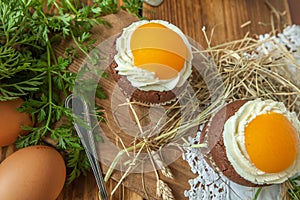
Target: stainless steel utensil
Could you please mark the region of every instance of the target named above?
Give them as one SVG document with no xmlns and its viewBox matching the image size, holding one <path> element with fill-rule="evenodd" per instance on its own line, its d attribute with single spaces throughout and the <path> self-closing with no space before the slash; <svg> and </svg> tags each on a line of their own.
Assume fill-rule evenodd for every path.
<svg viewBox="0 0 300 200">
<path fill-rule="evenodd" d="M 86 153 L 96 180 L 96 181 L 99 191 L 100 196 L 102 200 L 108 200 L 108 195 L 105 187 L 101 169 L 99 165 L 98 158 L 92 131 L 92 124 L 91 122 L 89 108 L 85 100 L 79 96 L 77 95 L 70 95 L 66 98 L 65 103 L 65 107 L 73 109 L 72 110 L 74 115 L 75 115 L 73 123 L 79 137 L 80 137 L 81 141 Z"/>
<path fill-rule="evenodd" d="M 164 0 L 144 0 L 144 2 L 152 6 L 156 7 L 160 5 L 163 1 Z"/>
</svg>

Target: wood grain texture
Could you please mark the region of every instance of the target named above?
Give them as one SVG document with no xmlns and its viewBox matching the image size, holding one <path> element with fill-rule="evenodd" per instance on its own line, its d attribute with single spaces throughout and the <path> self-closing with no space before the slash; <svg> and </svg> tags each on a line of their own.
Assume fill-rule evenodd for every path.
<svg viewBox="0 0 300 200">
<path fill-rule="evenodd" d="M 292 23 L 299 25 L 300 25 L 300 1 L 298 0 L 288 0 L 290 12 Z"/>
<path fill-rule="evenodd" d="M 252 35 L 260 34 L 268 32 L 271 30 L 270 21 L 271 16 L 270 9 L 264 1 L 260 0 L 187 0 L 164 0 L 164 2 L 161 6 L 156 8 L 146 5 L 144 7 L 144 17 L 151 19 L 161 19 L 166 20 L 176 25 L 183 30 L 184 33 L 200 43 L 202 45 L 206 48 L 206 43 L 201 29 L 205 26 L 208 34 L 214 29 L 214 32 L 212 40 L 212 45 L 214 45 L 241 38 L 248 32 Z M 286 11 L 290 11 L 286 0 L 273 0 L 270 1 L 274 8 L 281 12 Z M 290 16 L 286 14 L 280 18 L 282 25 L 290 23 Z M 240 26 L 249 21 L 252 23 L 244 28 Z"/>
<path fill-rule="evenodd" d="M 178 26 L 189 36 L 205 47 L 206 43 L 203 36 L 202 27 L 205 26 L 208 33 L 214 29 L 212 44 L 214 45 L 241 38 L 248 32 L 253 36 L 271 31 L 270 20 L 271 18 L 270 9 L 264 1 L 260 0 L 164 0 L 164 3 L 158 7 L 154 7 L 144 4 L 143 13 L 144 17 L 150 19 L 160 19 L 168 21 Z M 156 185 L 155 177 L 153 172 L 142 174 L 132 174 L 125 179 L 114 195 L 109 198 L 112 200 L 130 200 L 155 199 Z M 57 200 L 97 200 L 97 188 L 92 173 L 88 173 L 87 176 L 82 176 L 69 186 L 66 186 Z M 189 190 L 187 180 L 195 176 L 190 171 L 189 167 L 186 162 L 179 158 L 176 162 L 170 165 L 171 170 L 175 173 L 175 181 L 164 179 L 170 186 L 174 192 L 176 199 L 182 200 L 184 188 Z M 94 29 L 99 43 L 108 37 L 118 33 L 125 27 L 137 19 L 137 18 L 124 12 L 118 14 L 105 17 L 112 24 L 111 28 L 100 26 Z M 281 25 L 296 23 L 300 24 L 299 5 L 298 0 L 270 0 L 272 6 L 281 12 L 287 11 L 280 18 Z M 107 186 L 108 191 L 112 191 L 123 173 L 119 171 L 115 171 Z M 0 162 L 16 150 L 12 144 L 11 146 L 0 148 Z M 80 55 L 80 59 L 76 60 L 72 66 L 70 71 L 77 71 L 84 59 L 84 55 Z M 55 48 L 58 53 L 62 53 L 62 45 Z M 240 26 L 249 21 L 251 23 L 243 28 Z M 109 107 L 108 102 L 102 102 L 104 106 Z M 102 165 L 103 170 L 107 172 L 107 166 Z M 112 81 L 107 84 L 114 84 Z"/>
</svg>

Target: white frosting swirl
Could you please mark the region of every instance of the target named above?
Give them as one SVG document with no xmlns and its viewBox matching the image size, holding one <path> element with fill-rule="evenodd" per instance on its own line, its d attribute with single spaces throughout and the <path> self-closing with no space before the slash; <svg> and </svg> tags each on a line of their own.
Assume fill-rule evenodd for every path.
<svg viewBox="0 0 300 200">
<path fill-rule="evenodd" d="M 190 59 L 185 61 L 185 63 L 181 71 L 178 72 L 177 76 L 171 79 L 163 80 L 159 79 L 154 73 L 141 68 L 135 66 L 133 56 L 131 51 L 130 44 L 131 37 L 134 31 L 140 26 L 144 24 L 149 23 L 147 20 L 143 20 L 131 24 L 131 25 L 123 29 L 122 35 L 116 40 L 116 46 L 117 54 L 113 57 L 118 65 L 116 69 L 120 75 L 125 75 L 130 82 L 132 86 L 136 87 L 141 90 L 147 91 L 151 90 L 160 91 L 166 91 L 174 89 L 176 87 L 181 87 L 191 74 L 192 70 L 192 66 L 191 62 L 192 58 L 192 54 L 191 47 L 186 37 L 180 29 L 174 25 L 162 20 L 153 20 L 149 21 L 152 22 L 161 24 L 177 33 L 182 39 L 186 45 L 188 51 L 190 55 Z"/>
<path fill-rule="evenodd" d="M 295 175 L 299 171 L 300 167 L 300 153 L 299 150 L 296 159 L 292 165 L 284 171 L 277 173 L 267 173 L 260 170 L 254 166 L 251 162 L 246 150 L 244 132 L 246 125 L 254 119 L 259 115 L 265 114 L 269 112 L 274 112 L 279 113 L 285 116 L 292 124 L 295 128 L 298 134 L 300 134 L 300 123 L 295 112 L 290 112 L 285 108 L 284 104 L 280 102 L 276 102 L 272 100 L 267 100 L 263 101 L 260 99 L 256 100 L 247 102 L 231 117 L 227 120 L 224 126 L 223 138 L 227 156 L 232 165 L 236 171 L 240 175 L 247 180 L 256 184 L 271 184 L 282 183 L 290 177 Z"/>
</svg>

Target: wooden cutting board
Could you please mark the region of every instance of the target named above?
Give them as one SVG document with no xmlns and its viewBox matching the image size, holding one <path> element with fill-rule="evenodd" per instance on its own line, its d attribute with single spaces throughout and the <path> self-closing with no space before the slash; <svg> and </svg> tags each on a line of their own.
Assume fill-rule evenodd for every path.
<svg viewBox="0 0 300 200">
<path fill-rule="evenodd" d="M 204 25 L 209 35 L 214 28 L 214 33 L 212 39 L 212 44 L 214 45 L 241 38 L 248 32 L 253 36 L 271 31 L 270 21 L 272 17 L 276 21 L 279 16 L 281 27 L 285 24 L 291 24 L 291 20 L 290 11 L 287 0 L 272 0 L 270 5 L 260 0 L 185 0 L 164 0 L 163 4 L 156 8 L 149 6 L 145 4 L 143 8 L 143 16 L 149 19 L 161 19 L 169 21 L 182 29 L 184 33 L 196 40 L 205 47 L 206 43 L 201 30 Z M 121 186 L 117 191 L 110 199 L 133 199 L 135 200 L 143 198 L 129 191 L 135 192 L 147 199 L 156 199 L 156 183 L 154 173 L 146 173 L 144 174 L 132 174 L 126 178 Z M 97 188 L 92 174 L 90 172 L 86 177 L 82 176 L 72 184 L 64 188 L 58 200 L 97 200 Z M 179 158 L 176 162 L 172 163 L 170 167 L 175 176 L 174 181 L 163 178 L 173 190 L 176 199 L 184 199 L 183 195 L 183 191 L 189 188 L 188 180 L 196 176 L 190 172 L 190 169 L 186 162 Z M 112 27 L 99 26 L 94 29 L 97 37 L 97 42 L 99 43 L 109 36 L 114 35 L 121 32 L 122 28 L 137 20 L 137 18 L 125 12 L 121 12 L 117 14 L 104 17 L 111 23 Z M 108 191 L 112 191 L 117 182 L 120 178 L 122 173 L 118 171 L 114 171 L 112 178 L 107 185 Z M 13 146 L 0 148 L 0 162 L 15 150 Z M 74 63 L 71 68 L 72 71 L 77 71 L 85 56 L 81 55 Z M 274 8 L 278 9 L 279 13 L 269 12 Z M 101 165 L 105 172 L 108 166 Z M 61 52 L 61 50 L 58 46 L 56 51 Z"/>
<path fill-rule="evenodd" d="M 176 199 L 184 199 L 183 191 L 189 189 L 188 180 L 194 176 L 189 169 L 188 163 L 178 158 L 175 162 L 170 165 L 170 169 L 174 175 L 174 180 L 165 177 L 160 175 L 161 179 L 165 181 L 173 190 L 173 193 Z M 121 185 L 127 187 L 148 199 L 157 199 L 156 194 L 156 177 L 154 172 L 142 173 L 144 174 L 138 173 L 131 174 L 126 178 L 125 178 Z M 124 11 L 123 11 L 115 15 L 106 16 L 105 18 L 111 25 L 111 27 L 107 27 L 103 25 L 98 26 L 93 29 L 94 34 L 94 38 L 97 38 L 97 45 L 109 37 L 120 33 L 122 29 L 138 19 Z M 108 78 L 102 79 L 100 84 L 104 89 L 109 98 L 102 100 L 98 100 L 98 104 L 105 109 L 108 115 L 108 119 L 113 129 L 118 130 L 119 128 L 116 123 L 112 123 L 114 119 L 110 111 L 114 108 L 111 107 L 112 95 L 112 91 L 117 87 L 115 82 L 109 75 Z M 70 66 L 69 70 L 76 73 L 84 61 L 85 56 L 81 53 L 78 59 Z M 101 124 L 102 129 L 106 130 L 104 134 L 113 142 L 116 136 L 110 131 L 109 131 L 105 124 Z M 116 170 L 112 175 L 113 180 L 119 181 L 124 172 Z M 122 134 L 123 142 L 125 139 L 129 145 L 133 140 L 133 136 L 126 135 Z M 64 43 L 56 47 L 57 52 L 62 55 L 64 47 L 62 46 L 68 45 L 68 43 Z M 64 192 L 60 198 L 67 199 L 74 199 L 74 197 L 68 198 Z M 109 166 L 102 164 L 102 167 L 105 173 Z M 89 183 L 88 190 L 91 190 L 94 186 Z M 113 47 L 108 47 L 108 52 L 111 48 Z M 97 198 L 94 195 L 93 198 Z M 114 199 L 118 199 L 116 196 Z"/>
</svg>

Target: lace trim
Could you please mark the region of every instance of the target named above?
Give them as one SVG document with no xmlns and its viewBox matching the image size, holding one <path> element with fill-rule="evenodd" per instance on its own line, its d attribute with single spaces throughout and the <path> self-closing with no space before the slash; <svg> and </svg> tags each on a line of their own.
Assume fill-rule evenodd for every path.
<svg viewBox="0 0 300 200">
<path fill-rule="evenodd" d="M 185 147 L 186 152 L 182 158 L 187 161 L 191 167 L 192 172 L 199 176 L 195 178 L 189 180 L 189 182 L 191 189 L 184 192 L 185 197 L 187 197 L 191 200 L 225 200 L 229 199 L 232 200 L 236 200 L 253 199 L 259 188 L 242 186 L 231 181 L 221 173 L 216 173 L 207 163 L 203 157 L 203 155 L 199 152 L 199 148 L 195 148 Z M 281 185 L 273 185 L 271 186 L 263 187 L 262 191 L 259 193 L 258 200 L 269 199 L 280 199 L 281 189 Z M 189 138 L 190 144 L 199 144 L 201 132 L 198 132 L 196 138 Z"/>
</svg>

